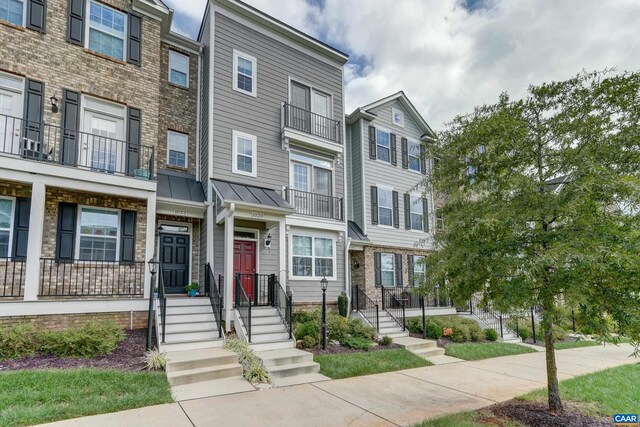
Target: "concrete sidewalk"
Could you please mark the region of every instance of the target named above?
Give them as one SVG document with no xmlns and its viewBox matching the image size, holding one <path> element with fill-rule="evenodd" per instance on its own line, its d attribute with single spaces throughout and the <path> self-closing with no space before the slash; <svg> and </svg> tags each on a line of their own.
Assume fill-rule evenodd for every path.
<svg viewBox="0 0 640 427">
<path fill-rule="evenodd" d="M 471 362 L 463 362 L 360 377 L 194 400 L 58 422 L 46 425 L 60 427 L 83 426 L 95 427 L 128 426 L 176 427 L 189 426 L 335 426 L 378 426 L 411 425 L 424 419 L 483 407 L 506 400 L 546 385 L 545 353 L 530 353 Z M 566 378 L 628 363 L 637 363 L 636 359 L 628 357 L 632 350 L 631 345 L 623 344 L 618 347 L 613 346 L 570 349 L 556 352 L 560 379 Z"/>
</svg>

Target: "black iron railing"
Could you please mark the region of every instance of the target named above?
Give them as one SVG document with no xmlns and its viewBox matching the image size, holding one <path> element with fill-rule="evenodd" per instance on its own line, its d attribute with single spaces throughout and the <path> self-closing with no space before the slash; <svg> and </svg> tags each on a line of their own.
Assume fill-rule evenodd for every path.
<svg viewBox="0 0 640 427">
<path fill-rule="evenodd" d="M 307 110 L 296 107 L 288 103 L 283 103 L 282 112 L 284 126 L 332 141 L 342 145 L 342 126 L 340 121 L 319 115 Z"/>
<path fill-rule="evenodd" d="M 379 306 L 369 298 L 363 290 L 357 285 L 352 288 L 352 309 L 357 311 L 374 327 L 377 332 L 379 332 Z"/>
<path fill-rule="evenodd" d="M 270 279 L 272 275 L 264 274 L 245 274 L 237 273 L 236 276 L 239 277 L 242 284 L 247 295 L 251 300 L 253 306 L 268 306 L 273 305 L 275 291 L 273 283 Z"/>
<path fill-rule="evenodd" d="M 383 288 L 385 293 L 394 295 L 397 300 L 404 303 L 405 309 L 414 309 L 421 308 L 421 296 L 417 294 L 416 289 L 412 287 L 388 287 Z M 452 307 L 452 300 L 441 292 L 440 288 L 436 288 L 424 297 L 424 304 L 426 308 L 448 307 Z"/>
<path fill-rule="evenodd" d="M 285 191 L 285 198 L 296 210 L 299 214 L 342 221 L 344 217 L 343 210 L 343 198 L 324 195 L 288 188 Z"/>
<path fill-rule="evenodd" d="M 18 298 L 24 296 L 24 289 L 26 269 L 26 263 L 24 258 L 0 257 L 0 298 Z"/>
<path fill-rule="evenodd" d="M 83 260 L 61 261 L 51 258 L 41 258 L 40 265 L 40 283 L 39 296 L 48 297 L 110 297 L 115 296 L 142 297 L 144 293 L 145 262 L 90 261 Z"/>
<path fill-rule="evenodd" d="M 252 300 L 247 294 L 241 280 L 240 274 L 238 272 L 235 276 L 235 306 L 246 329 L 247 335 L 247 341 L 251 343 L 251 316 Z"/>
<path fill-rule="evenodd" d="M 278 312 L 288 332 L 290 340 L 293 337 L 292 332 L 293 304 L 293 297 L 291 293 L 285 291 L 280 284 L 275 274 L 271 274 L 271 279 L 274 291 L 274 298 L 272 305 Z"/>
<path fill-rule="evenodd" d="M 222 337 L 222 297 L 219 286 L 220 282 L 216 283 L 215 277 L 212 271 L 210 264 L 206 262 L 205 269 L 205 293 L 209 296 L 212 308 L 218 329 L 219 337 Z"/>
<path fill-rule="evenodd" d="M 29 121 L 19 118 L 0 114 L 0 153 L 4 155 L 12 155 L 19 158 L 73 167 L 110 174 L 136 177 L 142 179 L 154 180 L 155 147 L 131 143 L 113 138 L 65 128 L 49 124 Z"/>
<path fill-rule="evenodd" d="M 397 298 L 393 291 L 391 291 L 395 288 L 388 288 L 382 287 L 382 307 L 402 328 L 404 330 L 406 329 L 405 318 L 405 301 Z M 419 305 L 419 299 L 418 302 Z"/>
<path fill-rule="evenodd" d="M 164 281 L 163 276 L 163 269 L 161 264 L 160 266 L 158 276 L 158 280 L 157 284 L 158 290 L 158 299 L 161 312 L 161 321 L 162 325 L 161 338 L 161 342 L 165 344 L 166 324 L 166 297 Z"/>
</svg>

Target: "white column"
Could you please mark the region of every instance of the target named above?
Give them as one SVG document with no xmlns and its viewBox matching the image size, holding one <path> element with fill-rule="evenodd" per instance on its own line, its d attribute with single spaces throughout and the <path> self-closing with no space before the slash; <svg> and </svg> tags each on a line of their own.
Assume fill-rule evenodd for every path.
<svg viewBox="0 0 640 427">
<path fill-rule="evenodd" d="M 146 232 L 145 258 L 144 260 L 147 267 L 145 268 L 144 297 L 146 300 L 150 295 L 150 285 L 151 275 L 148 269 L 148 261 L 154 256 L 156 245 L 155 240 L 156 218 L 156 192 L 149 192 L 147 198 Z"/>
<path fill-rule="evenodd" d="M 279 261 L 279 281 L 282 287 L 286 292 L 287 279 L 288 275 L 287 268 L 287 254 L 286 231 L 286 223 L 284 218 L 279 221 L 278 229 L 279 235 L 278 241 Z"/>
<path fill-rule="evenodd" d="M 225 294 L 224 298 L 225 304 L 225 313 L 226 329 L 229 333 L 231 329 L 231 312 L 233 304 L 233 294 L 234 278 L 233 269 L 234 247 L 234 216 L 232 211 L 225 220 L 224 241 L 224 290 Z"/>
<path fill-rule="evenodd" d="M 24 300 L 29 301 L 33 301 L 37 300 L 40 280 L 40 261 L 42 250 L 42 245 L 45 216 L 45 211 L 46 189 L 44 182 L 34 181 L 32 185 L 32 189 L 29 224 L 28 245 L 27 249 L 25 281 Z"/>
</svg>

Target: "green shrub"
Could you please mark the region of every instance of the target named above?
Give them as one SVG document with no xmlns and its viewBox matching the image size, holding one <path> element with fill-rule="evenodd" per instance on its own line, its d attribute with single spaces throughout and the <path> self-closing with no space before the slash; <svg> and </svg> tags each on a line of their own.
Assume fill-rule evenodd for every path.
<svg viewBox="0 0 640 427">
<path fill-rule="evenodd" d="M 0 359 L 6 359 L 19 358 L 34 355 L 41 345 L 41 333 L 36 330 L 31 324 L 18 324 L 10 328 L 0 328 Z"/>
<path fill-rule="evenodd" d="M 491 328 L 488 329 L 485 329 L 485 339 L 489 341 L 497 341 L 498 337 L 498 332 Z"/>
<path fill-rule="evenodd" d="M 374 328 L 366 324 L 362 321 L 356 317 L 348 318 L 349 335 L 352 337 L 356 337 L 366 339 L 372 341 L 376 336 L 376 332 Z"/>
<path fill-rule="evenodd" d="M 524 328 L 522 328 L 518 330 L 518 334 L 520 338 L 524 341 L 525 341 L 531 337 L 532 336 L 532 332 L 530 329 Z"/>
<path fill-rule="evenodd" d="M 453 331 L 451 335 L 451 339 L 453 342 L 460 343 L 472 340 L 471 339 L 471 334 L 470 330 L 468 326 L 463 324 L 459 324 L 453 327 Z"/>
<path fill-rule="evenodd" d="M 338 297 L 337 302 L 338 307 L 339 315 L 346 318 L 348 314 L 348 298 L 346 293 L 342 292 Z"/>
<path fill-rule="evenodd" d="M 308 335 L 302 338 L 301 343 L 302 348 L 306 348 L 306 349 L 314 347 L 318 344 L 318 340 L 312 336 Z"/>
<path fill-rule="evenodd" d="M 342 341 L 348 336 L 350 332 L 350 328 L 347 319 L 339 315 L 334 313 L 327 314 L 327 336 L 329 341 Z"/>
<path fill-rule="evenodd" d="M 320 334 L 320 328 L 319 324 L 313 321 L 306 321 L 308 322 L 301 323 L 294 326 L 294 334 L 297 339 L 303 339 L 307 336 L 314 338 L 317 340 Z"/>
<path fill-rule="evenodd" d="M 442 337 L 442 328 L 435 323 L 431 322 L 428 322 L 426 326 L 426 336 L 429 338 L 437 340 L 438 339 Z"/>
<path fill-rule="evenodd" d="M 393 341 L 391 337 L 385 335 L 385 336 L 382 337 L 379 342 L 380 345 L 387 346 L 391 345 Z"/>
<path fill-rule="evenodd" d="M 243 375 L 246 380 L 255 383 L 266 383 L 270 382 L 268 373 L 262 365 L 261 361 L 250 347 L 248 343 L 237 338 L 230 338 L 225 341 L 224 348 L 238 354 L 239 363 L 243 366 Z"/>
<path fill-rule="evenodd" d="M 350 336 L 340 343 L 351 348 L 357 349 L 368 350 L 370 349 L 373 343 L 370 339 L 362 338 L 363 337 Z"/>
<path fill-rule="evenodd" d="M 407 329 L 412 333 L 422 333 L 422 318 L 420 317 L 415 317 L 407 319 L 406 324 Z"/>
<path fill-rule="evenodd" d="M 167 356 L 166 352 L 162 352 L 156 349 L 153 349 L 146 352 L 144 357 L 145 365 L 147 370 L 164 370 L 166 366 Z"/>
<path fill-rule="evenodd" d="M 252 383 L 269 383 L 269 374 L 259 360 L 249 365 L 247 369 L 244 372 L 244 376 L 246 380 Z"/>
<path fill-rule="evenodd" d="M 42 353 L 49 354 L 60 357 L 92 358 L 104 354 L 110 354 L 116 349 L 118 345 L 126 337 L 123 329 L 110 319 L 106 321 L 89 321 L 84 326 L 71 328 L 61 331 L 47 331 L 43 332 L 43 336 Z"/>
<path fill-rule="evenodd" d="M 301 311 L 293 314 L 293 323 L 303 323 L 312 322 L 316 320 L 316 312 Z"/>
</svg>

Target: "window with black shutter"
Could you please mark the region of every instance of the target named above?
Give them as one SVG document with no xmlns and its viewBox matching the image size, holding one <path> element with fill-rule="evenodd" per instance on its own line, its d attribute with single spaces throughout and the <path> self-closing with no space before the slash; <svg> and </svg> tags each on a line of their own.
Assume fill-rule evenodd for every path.
<svg viewBox="0 0 640 427">
<path fill-rule="evenodd" d="M 14 222 L 13 239 L 13 249 L 12 247 L 13 257 L 19 259 L 25 259 L 27 255 L 29 226 L 31 202 L 31 198 L 16 198 L 16 202 Z"/>
<path fill-rule="evenodd" d="M 128 175 L 132 176 L 136 176 L 136 170 L 140 168 L 140 157 L 141 127 L 141 110 L 136 108 L 128 107 L 127 112 L 127 143 L 126 170 Z"/>
<path fill-rule="evenodd" d="M 377 150 L 376 145 L 376 128 L 373 126 L 369 126 L 369 156 L 370 158 L 375 160 L 376 158 L 376 154 Z"/>
<path fill-rule="evenodd" d="M 392 193 L 393 203 L 393 225 L 395 228 L 399 228 L 399 195 L 397 191 L 393 191 Z"/>
<path fill-rule="evenodd" d="M 404 213 L 405 229 L 411 229 L 411 197 L 409 193 L 405 193 L 404 196 Z"/>
<path fill-rule="evenodd" d="M 85 5 L 85 0 L 69 0 L 68 9 L 67 41 L 80 46 L 84 46 L 84 31 Z"/>
<path fill-rule="evenodd" d="M 65 89 L 63 90 L 62 111 L 62 123 L 61 150 L 60 157 L 63 164 L 76 166 L 78 157 L 78 131 L 80 111 L 80 93 Z"/>
<path fill-rule="evenodd" d="M 28 79 L 26 81 L 26 93 L 24 107 L 24 124 L 23 129 L 24 137 L 21 144 L 20 153 L 23 157 L 41 159 L 42 143 L 44 99 L 45 84 L 39 81 Z"/>
<path fill-rule="evenodd" d="M 403 267 L 402 254 L 395 254 L 395 286 L 404 286 L 403 277 Z"/>
<path fill-rule="evenodd" d="M 58 207 L 57 235 L 56 236 L 56 260 L 60 262 L 69 262 L 73 261 L 74 257 L 75 238 L 77 215 L 77 204 L 61 202 Z"/>
<path fill-rule="evenodd" d="M 134 262 L 135 260 L 136 224 L 137 212 L 135 211 L 123 210 L 121 213 L 120 247 L 120 262 Z"/>
<path fill-rule="evenodd" d="M 390 148 L 391 150 L 390 161 L 393 166 L 397 166 L 397 152 L 396 135 L 391 133 L 390 138 Z"/>
<path fill-rule="evenodd" d="M 142 28 L 142 19 L 139 15 L 130 13 L 129 16 L 128 38 L 127 61 L 132 64 L 140 66 L 141 64 L 141 50 Z"/>
<path fill-rule="evenodd" d="M 377 187 L 373 186 L 371 186 L 371 221 L 373 225 L 377 225 L 379 223 L 378 208 L 378 191 Z"/>
<path fill-rule="evenodd" d="M 408 151 L 408 142 L 406 138 L 402 137 L 401 140 L 402 163 L 402 165 L 403 169 L 408 169 L 409 162 Z"/>
<path fill-rule="evenodd" d="M 47 32 L 46 31 L 46 24 L 47 4 L 47 0 L 27 0 L 27 11 L 26 28 L 43 33 Z"/>
</svg>

